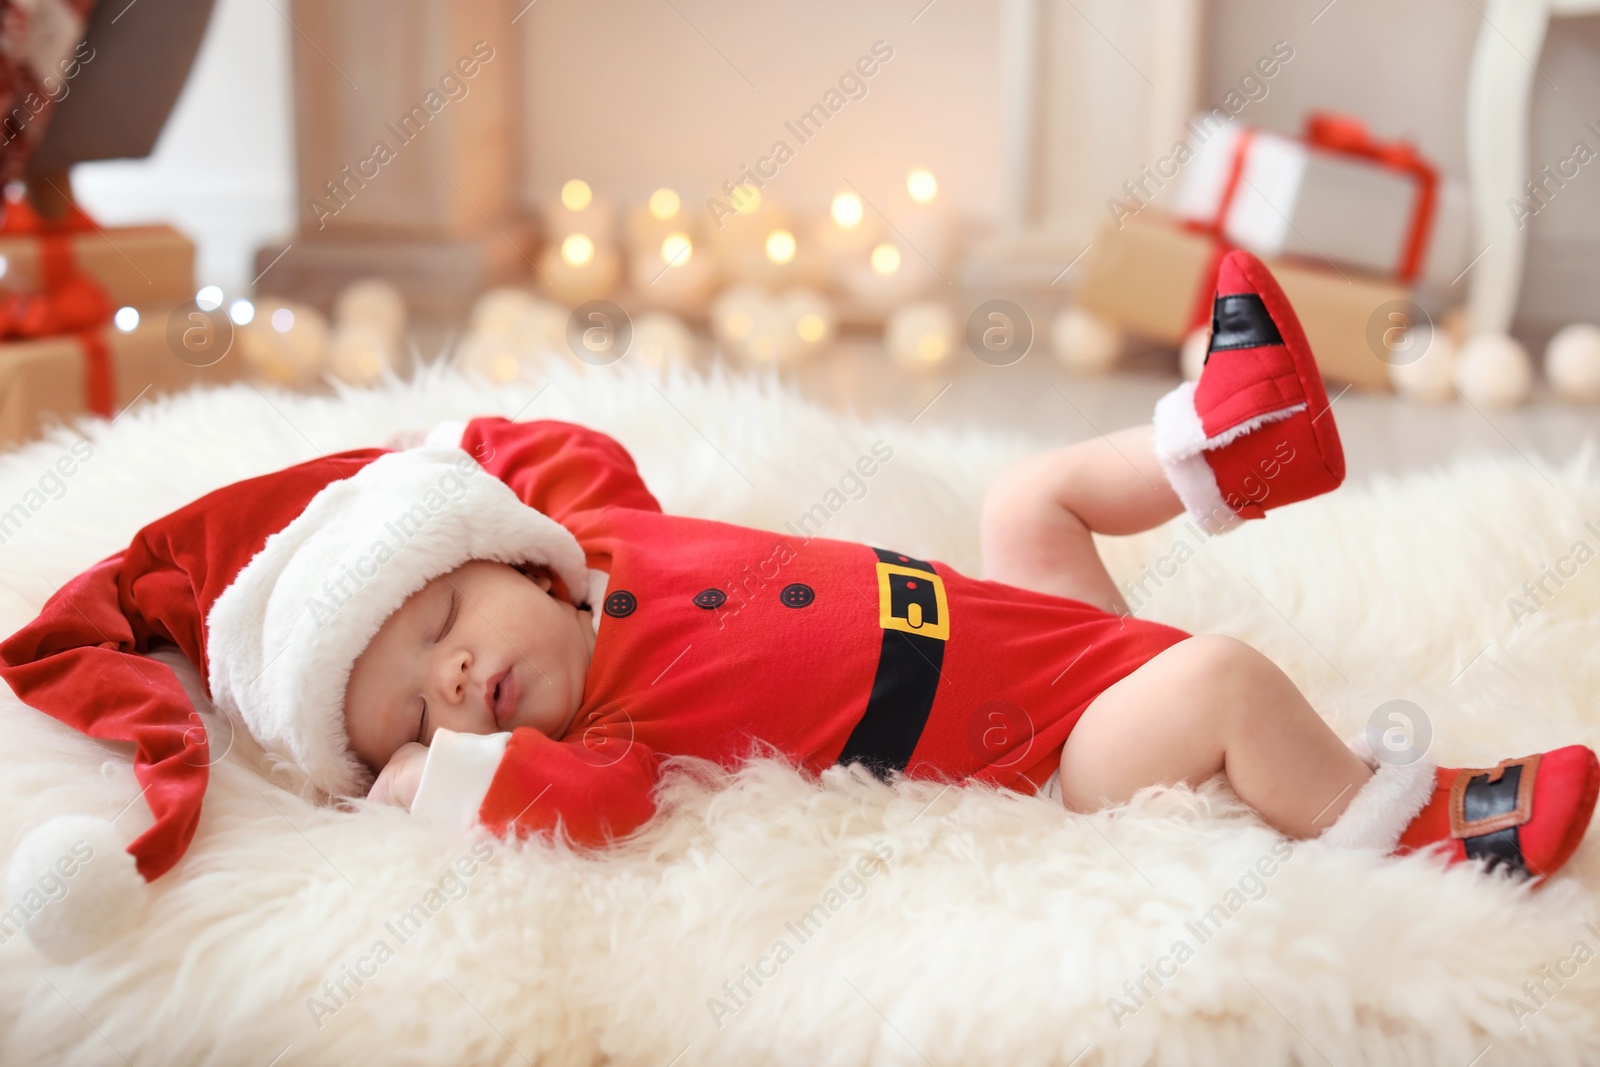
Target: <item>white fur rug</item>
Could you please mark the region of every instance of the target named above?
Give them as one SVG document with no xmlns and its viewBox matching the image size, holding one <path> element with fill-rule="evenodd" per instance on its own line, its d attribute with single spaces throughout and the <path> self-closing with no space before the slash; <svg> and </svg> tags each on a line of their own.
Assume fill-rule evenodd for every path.
<svg viewBox="0 0 1600 1067">
<path fill-rule="evenodd" d="M 1593 1064 L 1600 1061 L 1600 843 L 1592 833 L 1563 878 L 1539 894 L 1475 873 L 1283 842 L 1219 790 L 1148 790 L 1130 808 L 1083 818 L 1016 793 L 904 783 L 894 788 L 834 771 L 818 786 L 771 760 L 726 777 L 675 766 L 663 793 L 672 810 L 632 845 L 599 857 L 453 838 L 391 809 L 317 810 L 259 774 L 242 742 L 217 766 L 195 846 L 157 891 L 145 922 L 76 967 L 49 966 L 22 936 L 0 945 L 0 1063 L 103 1064 L 983 1064 L 1284 1063 Z M 1144 613 L 1192 630 L 1234 633 L 1275 657 L 1347 736 L 1387 699 L 1407 698 L 1427 711 L 1440 760 L 1483 762 L 1576 741 L 1600 746 L 1600 565 L 1586 561 L 1519 627 L 1507 602 L 1582 541 L 1599 548 L 1600 475 L 1589 461 L 1546 477 L 1516 457 L 1344 489 L 1201 546 L 1180 524 L 1105 546 L 1121 577 L 1172 557 Z M 553 369 L 547 382 L 494 388 L 445 373 L 335 399 L 259 393 L 249 384 L 138 405 L 112 425 L 84 426 L 94 454 L 0 551 L 0 630 L 26 622 L 56 585 L 124 544 L 137 526 L 225 482 L 448 418 L 484 413 L 582 420 L 621 439 L 668 510 L 776 528 L 812 507 L 880 437 L 894 456 L 829 522 L 825 535 L 888 544 L 977 573 L 976 511 L 989 478 L 1034 442 L 839 419 L 770 382 Z M 7 691 L 0 699 L 0 849 L 53 813 L 116 814 L 138 794 L 125 751 L 113 752 L 20 705 Z M 0 459 L 0 510 L 21 498 L 78 436 L 67 430 Z M 131 838 L 149 818 L 137 802 L 116 824 Z"/>
</svg>

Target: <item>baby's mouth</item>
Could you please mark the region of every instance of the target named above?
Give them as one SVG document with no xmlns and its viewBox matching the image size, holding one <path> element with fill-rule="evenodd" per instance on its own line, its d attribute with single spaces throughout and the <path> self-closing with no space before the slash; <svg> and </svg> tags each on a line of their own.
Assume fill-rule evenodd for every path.
<svg viewBox="0 0 1600 1067">
<path fill-rule="evenodd" d="M 513 664 L 494 679 L 491 684 L 489 698 L 489 705 L 497 726 L 504 728 L 509 717 L 514 713 L 518 691 Z"/>
</svg>

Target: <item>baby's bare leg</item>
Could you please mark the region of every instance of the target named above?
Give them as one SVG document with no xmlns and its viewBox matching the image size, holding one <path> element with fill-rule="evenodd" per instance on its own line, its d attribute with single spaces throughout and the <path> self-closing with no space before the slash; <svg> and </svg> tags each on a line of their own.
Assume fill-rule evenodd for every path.
<svg viewBox="0 0 1600 1067">
<path fill-rule="evenodd" d="M 1178 515 L 1183 507 L 1162 471 L 1152 448 L 1152 426 L 1144 425 L 1032 456 L 1005 470 L 988 491 L 979 524 L 984 578 L 1087 602 L 1116 613 L 1127 613 L 1127 607 L 1098 554 L 1090 534 L 1126 535 L 1149 529 Z"/>
<path fill-rule="evenodd" d="M 1100 695 L 1086 711 L 1065 744 L 1060 767 L 1061 796 L 1068 809 L 1084 812 L 1127 800 L 1139 787 L 1186 782 L 1194 786 L 1222 770 L 1236 794 L 1277 830 L 1295 838 L 1314 836 L 1333 823 L 1372 772 L 1315 713 L 1287 676 L 1260 653 L 1241 642 L 1217 635 L 1200 635 L 1170 647 Z"/>
</svg>

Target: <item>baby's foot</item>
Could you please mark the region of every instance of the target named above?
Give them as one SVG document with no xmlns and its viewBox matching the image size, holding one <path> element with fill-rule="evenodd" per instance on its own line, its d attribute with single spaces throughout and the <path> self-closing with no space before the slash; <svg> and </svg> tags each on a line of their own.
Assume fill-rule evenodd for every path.
<svg viewBox="0 0 1600 1067">
<path fill-rule="evenodd" d="M 1342 482 L 1345 471 L 1342 448 L 1324 385 L 1296 314 L 1267 268 L 1251 254 L 1238 249 L 1227 254 L 1219 265 L 1209 350 L 1198 382 L 1185 383 L 1158 401 L 1155 413 L 1155 449 L 1170 482 L 1191 516 L 1215 533 L 1245 519 L 1262 518 L 1265 511 L 1332 490 Z"/>
<path fill-rule="evenodd" d="M 1519 759 L 1506 759 L 1493 768 L 1444 768 L 1424 759 L 1407 766 L 1382 765 L 1321 839 L 1350 847 L 1376 847 L 1397 853 L 1433 850 L 1453 863 L 1475 858 L 1541 882 L 1566 863 L 1585 835 L 1600 791 L 1600 763 L 1592 750 L 1578 744 Z M 1362 744 L 1351 744 L 1365 757 Z"/>
</svg>

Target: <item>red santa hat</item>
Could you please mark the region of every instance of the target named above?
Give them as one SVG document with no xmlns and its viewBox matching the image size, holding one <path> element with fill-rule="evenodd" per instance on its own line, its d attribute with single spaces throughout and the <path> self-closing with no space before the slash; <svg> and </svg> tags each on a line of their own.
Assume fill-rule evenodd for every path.
<svg viewBox="0 0 1600 1067">
<path fill-rule="evenodd" d="M 559 594 L 580 598 L 587 586 L 584 553 L 569 530 L 522 502 L 509 487 L 452 444 L 427 443 L 406 451 L 367 449 L 331 455 L 221 488 L 142 528 L 129 545 L 66 583 L 44 606 L 38 617 L 0 644 L 0 674 L 22 701 L 95 738 L 135 744 L 134 772 L 156 821 L 124 849 L 107 819 L 60 815 L 32 831 L 14 852 L 7 878 L 14 920 L 20 903 L 32 941 L 59 959 L 81 955 L 142 911 L 147 884 L 177 864 L 195 833 L 210 765 L 207 736 L 172 669 L 143 655 L 157 637 L 172 642 L 199 668 L 216 709 L 247 729 L 271 757 L 298 769 L 311 786 L 327 795 L 364 795 L 372 776 L 348 747 L 342 698 L 354 662 L 389 615 L 427 582 L 474 558 L 549 567 Z M 33 908 L 26 899 L 46 870 L 72 866 L 67 895 Z M 446 424 L 442 440 L 457 441 L 459 424 Z"/>
</svg>

